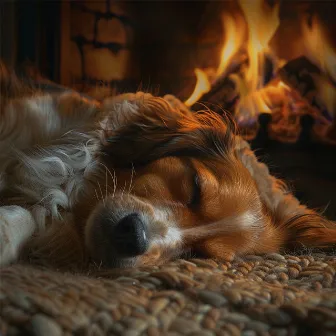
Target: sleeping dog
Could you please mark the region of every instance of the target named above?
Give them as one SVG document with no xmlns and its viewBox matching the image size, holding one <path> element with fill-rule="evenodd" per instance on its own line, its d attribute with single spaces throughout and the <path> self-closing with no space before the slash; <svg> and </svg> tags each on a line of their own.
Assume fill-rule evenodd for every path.
<svg viewBox="0 0 336 336">
<path fill-rule="evenodd" d="M 0 147 L 0 261 L 2 266 L 22 258 L 28 258 L 50 264 L 85 265 L 90 261 L 109 267 L 129 267 L 160 264 L 187 252 L 195 251 L 205 256 L 228 260 L 237 255 L 274 252 L 298 246 L 326 248 L 336 244 L 336 225 L 299 203 L 281 181 L 271 176 L 266 166 L 258 161 L 246 142 L 236 135 L 233 123 L 207 111 L 193 113 L 172 97 L 159 98 L 143 92 L 118 96 L 101 102 L 88 99 L 72 91 L 46 93 L 22 82 L 13 74 L 2 68 L 1 75 Z"/>
</svg>

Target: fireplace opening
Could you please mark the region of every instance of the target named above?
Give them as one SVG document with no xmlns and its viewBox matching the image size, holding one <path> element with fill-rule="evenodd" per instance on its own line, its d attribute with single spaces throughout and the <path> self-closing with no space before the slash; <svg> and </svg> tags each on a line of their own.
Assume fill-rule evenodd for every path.
<svg viewBox="0 0 336 336">
<path fill-rule="evenodd" d="M 298 197 L 311 207 L 323 209 L 328 217 L 336 220 L 336 24 L 334 18 L 336 3 L 328 1 L 244 0 L 214 1 L 136 1 L 88 0 L 66 1 L 17 0 L 0 3 L 1 25 L 1 59 L 36 79 L 70 87 L 97 99 L 123 92 L 143 90 L 160 95 L 173 94 L 194 111 L 209 108 L 220 114 L 228 113 L 234 118 L 243 137 L 249 141 L 260 157 L 268 163 L 273 173 L 289 182 Z"/>
</svg>

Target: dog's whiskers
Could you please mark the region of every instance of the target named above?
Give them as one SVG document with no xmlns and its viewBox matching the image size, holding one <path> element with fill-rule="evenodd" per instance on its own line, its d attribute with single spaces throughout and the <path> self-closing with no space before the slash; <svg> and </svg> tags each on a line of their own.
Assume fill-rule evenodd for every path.
<svg viewBox="0 0 336 336">
<path fill-rule="evenodd" d="M 114 176 L 113 180 L 114 184 L 114 188 L 112 198 L 116 197 L 115 196 L 116 191 L 117 187 L 117 179 L 116 174 L 114 169 L 114 171 L 113 178 Z"/>
<path fill-rule="evenodd" d="M 122 201 L 124 197 L 124 193 L 127 194 L 125 192 L 127 184 L 127 181 L 125 181 L 123 189 L 122 190 L 121 197 Z"/>
<path fill-rule="evenodd" d="M 106 199 L 108 195 L 108 191 L 107 193 L 108 190 L 108 186 L 107 175 L 107 169 L 105 169 L 105 197 Z"/>
<path fill-rule="evenodd" d="M 132 162 L 132 166 L 131 177 L 129 185 L 128 194 L 130 194 L 132 190 L 133 177 L 135 173 L 135 171 L 133 163 Z"/>
<path fill-rule="evenodd" d="M 117 186 L 115 170 L 113 168 L 113 176 L 111 172 L 111 171 L 105 164 L 100 162 L 100 166 L 101 165 L 105 168 L 106 176 L 106 197 L 107 195 L 107 190 L 108 186 L 107 179 L 107 174 L 108 172 L 111 177 L 114 185 L 113 190 L 112 198 L 114 198 Z"/>
<path fill-rule="evenodd" d="M 100 183 L 97 181 L 101 195 L 102 199 L 102 201 L 105 207 L 105 201 L 101 186 L 100 187 Z"/>
<path fill-rule="evenodd" d="M 94 189 L 95 191 L 95 195 L 98 201 L 100 201 L 99 196 L 98 198 L 98 194 L 96 188 Z"/>
</svg>

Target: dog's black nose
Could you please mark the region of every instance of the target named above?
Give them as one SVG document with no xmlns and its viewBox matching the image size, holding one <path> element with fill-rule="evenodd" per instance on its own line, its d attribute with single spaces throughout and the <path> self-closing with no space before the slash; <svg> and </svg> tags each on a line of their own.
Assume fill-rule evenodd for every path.
<svg viewBox="0 0 336 336">
<path fill-rule="evenodd" d="M 141 219 L 138 214 L 134 213 L 128 215 L 119 221 L 114 229 L 113 240 L 115 245 L 114 247 L 119 254 L 126 257 L 131 257 L 140 255 L 146 252 L 148 247 L 148 243 L 147 230 L 145 225 Z"/>
</svg>

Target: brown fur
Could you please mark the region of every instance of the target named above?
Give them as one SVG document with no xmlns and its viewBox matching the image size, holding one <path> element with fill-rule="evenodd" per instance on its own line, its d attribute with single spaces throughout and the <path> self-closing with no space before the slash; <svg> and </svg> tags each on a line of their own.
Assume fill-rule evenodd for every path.
<svg viewBox="0 0 336 336">
<path fill-rule="evenodd" d="M 163 244 L 156 242 L 142 255 L 131 260 L 114 262 L 116 257 L 112 255 L 112 266 L 152 265 L 164 262 L 186 251 L 195 250 L 209 257 L 228 259 L 241 254 L 277 252 L 284 248 L 301 246 L 327 248 L 336 246 L 336 225 L 303 206 L 290 194 L 286 195 L 285 187 L 282 182 L 273 178 L 273 187 L 277 195 L 272 202 L 266 200 L 268 195 L 263 186 L 264 181 L 272 178 L 267 171 L 262 179 L 258 179 L 259 167 L 254 172 L 237 153 L 238 140 L 232 120 L 224 120 L 209 111 L 196 113 L 181 108 L 164 99 L 141 93 L 106 100 L 103 104 L 90 102 L 77 94 L 56 95 L 52 101 L 56 116 L 60 116 L 62 121 L 56 142 L 51 142 L 54 146 L 60 143 L 69 130 L 78 128 L 101 145 L 92 157 L 103 169 L 97 170 L 96 175 L 83 177 L 84 192 L 73 198 L 65 211 L 73 215 L 74 223 L 60 223 L 58 233 L 55 228 L 36 238 L 30 246 L 37 254 L 47 251 L 55 260 L 63 250 L 63 261 L 78 258 L 83 260 L 89 255 L 97 262 L 109 260 L 111 251 L 107 239 L 101 231 L 100 220 L 115 216 L 118 211 L 125 215 L 134 211 L 148 217 L 153 233 L 164 240 L 173 227 L 182 238 L 174 240 L 174 235 Z M 10 76 L 1 70 L 2 95 L 8 97 L 2 103 L 3 112 L 7 103 L 17 98 L 22 106 L 28 102 L 22 97 L 31 96 L 29 89 L 24 90 L 15 82 L 7 81 L 4 87 L 4 78 Z M 47 146 L 42 132 L 41 138 L 31 146 L 32 153 L 40 146 Z M 27 198 L 18 205 L 24 204 L 28 208 L 33 205 Z M 35 127 L 28 122 L 21 127 Z M 15 88 L 12 95 L 5 90 Z M 16 204 L 11 199 L 6 204 Z M 0 197 L 7 197 L 4 191 Z"/>
</svg>

